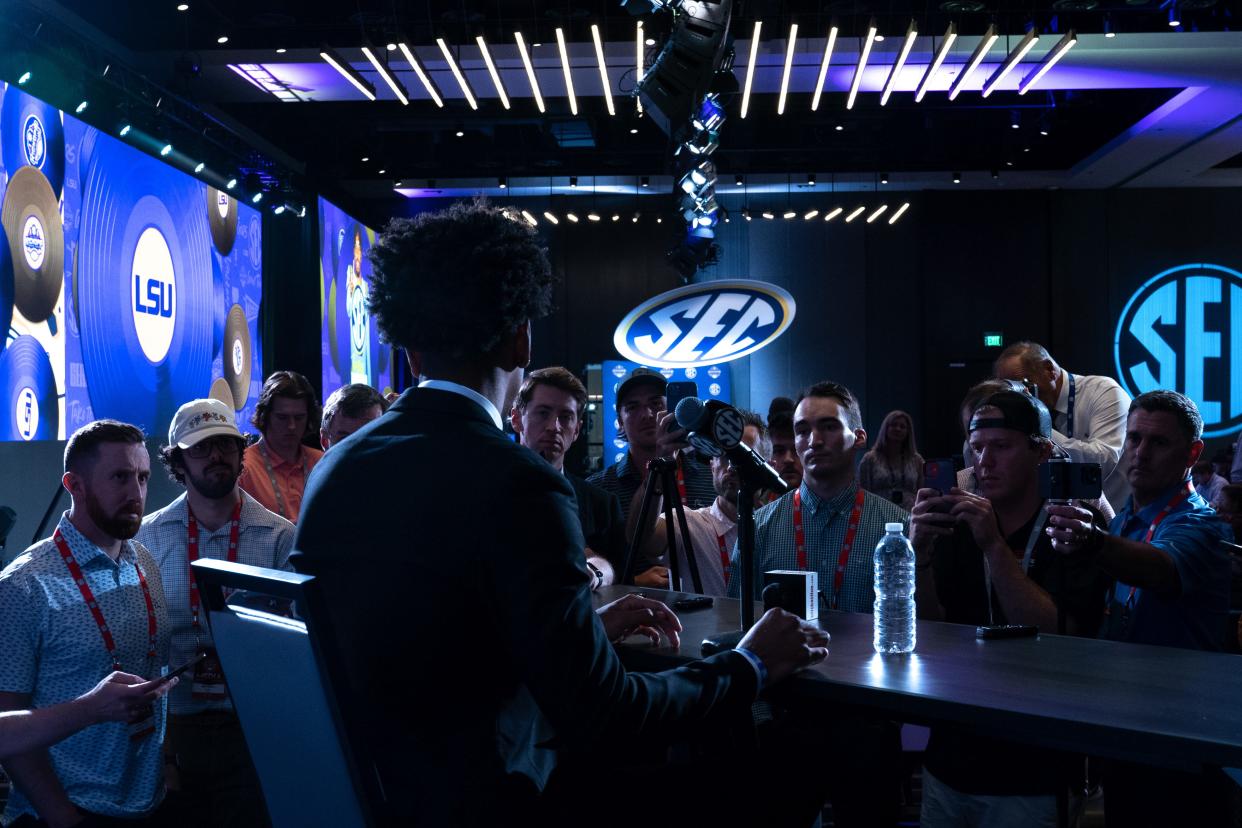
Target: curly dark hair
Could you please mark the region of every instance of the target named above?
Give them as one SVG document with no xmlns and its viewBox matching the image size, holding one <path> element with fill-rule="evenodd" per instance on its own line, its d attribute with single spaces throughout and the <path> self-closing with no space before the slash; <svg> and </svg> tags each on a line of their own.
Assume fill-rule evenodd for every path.
<svg viewBox="0 0 1242 828">
<path fill-rule="evenodd" d="M 262 388 L 251 422 L 261 433 L 266 431 L 271 410 L 277 397 L 306 400 L 308 417 L 305 436 L 318 435 L 322 410 L 318 400 L 318 396 L 307 378 L 301 374 L 293 371 L 276 371 L 267 378 Z"/>
<path fill-rule="evenodd" d="M 479 359 L 490 352 L 522 323 L 545 316 L 551 311 L 554 279 L 544 250 L 531 227 L 481 200 L 456 204 L 443 211 L 391 220 L 368 254 L 374 266 L 369 304 L 385 340 L 404 349 L 459 359 Z"/>
<path fill-rule="evenodd" d="M 168 476 L 171 480 L 184 486 L 186 483 L 184 471 L 185 466 L 183 457 L 184 451 L 175 445 L 162 445 L 159 450 L 159 459 Z M 239 445 L 238 450 L 240 461 L 239 475 L 244 469 L 244 460 L 246 445 L 246 439 L 238 436 L 237 440 Z"/>
</svg>

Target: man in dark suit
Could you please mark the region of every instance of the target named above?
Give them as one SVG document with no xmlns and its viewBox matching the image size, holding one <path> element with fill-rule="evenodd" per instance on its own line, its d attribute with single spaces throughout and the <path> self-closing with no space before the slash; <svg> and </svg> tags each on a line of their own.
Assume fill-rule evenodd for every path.
<svg viewBox="0 0 1242 828">
<path fill-rule="evenodd" d="M 530 372 L 525 378 L 514 402 L 510 415 L 511 423 L 520 443 L 540 455 L 556 470 L 564 473 L 573 488 L 582 532 L 586 542 L 586 566 L 594 577 L 593 589 L 615 583 L 623 567 L 626 548 L 624 520 L 618 496 L 564 471 L 564 463 L 569 449 L 579 436 L 588 399 L 586 388 L 573 373 L 562 367 L 547 367 Z"/>
<path fill-rule="evenodd" d="M 596 614 L 592 607 L 581 533 L 569 483 L 543 460 L 503 437 L 500 412 L 510 408 L 531 355 L 531 324 L 551 307 L 552 275 L 532 229 L 481 203 L 393 221 L 374 248 L 371 307 L 387 340 L 405 349 L 420 386 L 405 393 L 386 414 L 349 437 L 324 458 L 307 489 L 296 543 L 296 568 L 321 578 L 339 648 L 345 653 L 347 695 L 368 701 L 345 711 L 385 793 L 380 816 L 392 824 L 524 824 L 550 812 L 566 816 L 554 797 L 541 795 L 561 752 L 605 760 L 616 744 L 656 744 L 710 719 L 747 713 L 760 688 L 826 656 L 827 634 L 777 609 L 765 615 L 734 650 L 659 675 L 626 673 L 609 641 L 640 628 L 678 643 L 676 617 L 657 601 L 629 595 Z M 589 818 L 611 817 L 639 803 L 612 790 Z"/>
</svg>

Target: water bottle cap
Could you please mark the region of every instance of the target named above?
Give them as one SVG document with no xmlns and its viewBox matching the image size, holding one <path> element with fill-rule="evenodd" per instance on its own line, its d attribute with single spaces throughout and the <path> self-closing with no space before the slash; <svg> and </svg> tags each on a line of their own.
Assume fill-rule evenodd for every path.
<svg viewBox="0 0 1242 828">
<path fill-rule="evenodd" d="M 889 533 L 902 533 L 904 529 L 904 525 L 899 522 L 891 522 L 885 524 L 885 531 Z"/>
</svg>

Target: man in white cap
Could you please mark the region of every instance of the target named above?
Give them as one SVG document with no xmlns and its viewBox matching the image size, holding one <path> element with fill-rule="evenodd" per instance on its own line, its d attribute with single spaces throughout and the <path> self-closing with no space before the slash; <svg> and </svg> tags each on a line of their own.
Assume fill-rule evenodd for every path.
<svg viewBox="0 0 1242 828">
<path fill-rule="evenodd" d="M 145 519 L 138 536 L 160 566 L 172 632 L 170 663 L 180 666 L 203 652 L 207 655 L 171 694 L 165 755 L 170 808 L 184 817 L 180 825 L 264 826 L 269 824 L 258 782 L 211 638 L 202 599 L 188 563 L 198 557 L 228 560 L 261 567 L 287 569 L 295 530 L 291 522 L 269 511 L 239 486 L 245 443 L 230 407 L 214 399 L 198 399 L 180 406 L 173 419 L 161 459 L 171 477 L 186 487 L 186 493 Z"/>
</svg>

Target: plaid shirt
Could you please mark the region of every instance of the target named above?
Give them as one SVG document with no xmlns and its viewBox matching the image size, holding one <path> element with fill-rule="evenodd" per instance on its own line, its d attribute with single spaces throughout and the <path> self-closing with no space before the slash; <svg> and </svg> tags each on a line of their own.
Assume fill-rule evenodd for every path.
<svg viewBox="0 0 1242 828">
<path fill-rule="evenodd" d="M 175 667 L 185 663 L 204 647 L 213 646 L 204 608 L 200 612 L 200 631 L 193 628 L 189 597 L 188 520 L 187 497 L 184 493 L 166 507 L 146 517 L 137 538 L 150 552 L 159 567 L 168 608 L 171 636 L 170 664 Z M 293 571 L 288 562 L 295 533 L 293 524 L 268 510 L 243 490 L 237 562 L 261 567 Z M 191 677 L 187 675 L 170 693 L 170 713 L 177 715 L 193 714 L 210 709 L 232 709 L 230 700 L 210 701 L 193 699 Z M 199 524 L 199 557 L 227 560 L 231 523 L 227 521 L 212 533 Z"/>
<path fill-rule="evenodd" d="M 631 455 L 628 451 L 621 461 L 587 478 L 587 482 L 616 495 L 620 501 L 623 520 L 628 520 L 631 503 L 642 484 L 641 471 L 633 464 Z M 687 502 L 683 504 L 686 510 L 707 508 L 714 502 L 716 495 L 710 469 L 693 456 L 683 458 L 681 466 L 683 471 Z"/>
<path fill-rule="evenodd" d="M 800 487 L 808 563 L 818 572 L 819 584 L 825 607 L 831 603 L 834 577 L 858 489 L 857 481 L 828 501 L 822 499 L 804 483 Z M 884 523 L 901 522 L 909 532 L 909 513 L 882 497 L 866 492 L 858 530 L 848 558 L 837 609 L 851 612 L 872 612 L 874 603 L 874 549 L 885 533 Z M 791 492 L 755 512 L 755 599 L 760 600 L 765 570 L 798 570 L 793 521 L 793 493 Z M 738 548 L 734 546 L 728 595 L 740 598 L 740 578 L 737 574 Z"/>
</svg>

